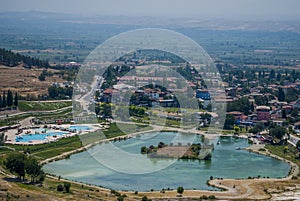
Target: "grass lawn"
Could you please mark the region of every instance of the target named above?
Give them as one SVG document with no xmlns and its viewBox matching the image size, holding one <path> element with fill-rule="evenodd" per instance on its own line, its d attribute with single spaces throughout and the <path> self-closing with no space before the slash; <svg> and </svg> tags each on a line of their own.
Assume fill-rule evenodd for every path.
<svg viewBox="0 0 300 201">
<path fill-rule="evenodd" d="M 295 149 L 296 148 L 292 146 L 288 146 L 288 150 L 285 154 L 284 151 L 284 149 L 285 145 L 267 145 L 265 146 L 269 151 L 269 152 L 276 155 L 286 159 L 293 162 L 298 165 L 299 168 L 300 166 L 300 159 L 296 158 L 294 153 Z"/>
<path fill-rule="evenodd" d="M 110 123 L 110 128 L 106 130 L 103 131 L 103 132 L 106 137 L 107 138 L 111 138 L 119 136 L 121 136 L 134 133 L 137 132 L 151 130 L 152 128 L 146 125 L 137 125 L 121 123 L 118 123 L 120 126 L 122 130 L 116 125 L 116 123 L 112 123 L 111 125 Z M 138 127 L 137 129 L 135 128 Z"/>
<path fill-rule="evenodd" d="M 6 145 L 8 146 L 16 149 L 16 151 L 24 151 L 28 152 L 33 156 L 35 156 L 38 160 L 42 160 L 59 155 L 66 152 L 79 148 L 83 145 L 82 144 L 78 136 L 62 139 L 56 142 L 48 143 L 50 144 L 30 145 Z"/>
<path fill-rule="evenodd" d="M 38 102 L 24 101 L 20 101 L 18 107 L 19 110 L 22 111 L 45 111 L 61 109 L 62 108 L 72 106 L 72 102 L 71 101 L 67 101 L 51 102 Z"/>
</svg>

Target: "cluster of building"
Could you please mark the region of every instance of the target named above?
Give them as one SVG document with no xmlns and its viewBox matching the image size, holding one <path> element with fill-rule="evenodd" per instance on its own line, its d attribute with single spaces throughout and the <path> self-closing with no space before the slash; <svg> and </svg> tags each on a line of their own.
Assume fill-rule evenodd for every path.
<svg viewBox="0 0 300 201">
<path fill-rule="evenodd" d="M 113 86 L 113 88 L 108 88 L 104 90 L 98 90 L 99 92 L 99 96 L 94 98 L 99 102 L 103 102 L 110 103 L 112 100 L 120 102 L 120 101 L 124 101 L 125 97 L 123 96 L 125 92 L 128 92 L 128 90 L 132 93 L 132 97 L 136 97 L 130 100 L 130 104 L 142 106 L 152 106 L 159 105 L 163 107 L 173 107 L 178 106 L 178 104 L 171 94 L 169 97 L 170 92 L 169 94 L 167 91 L 163 91 L 158 88 L 152 89 L 153 88 L 148 88 L 138 89 L 135 87 L 125 84 L 118 84 Z"/>
</svg>

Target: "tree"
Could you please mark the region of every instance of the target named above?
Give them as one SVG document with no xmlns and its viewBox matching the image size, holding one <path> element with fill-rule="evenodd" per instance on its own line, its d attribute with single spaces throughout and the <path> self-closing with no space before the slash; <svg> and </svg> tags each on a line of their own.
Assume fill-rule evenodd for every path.
<svg viewBox="0 0 300 201">
<path fill-rule="evenodd" d="M 237 135 L 240 131 L 240 127 L 238 126 L 234 126 L 234 130 Z"/>
<path fill-rule="evenodd" d="M 296 117 L 297 116 L 299 111 L 298 112 L 298 108 L 297 110 L 296 108 L 292 110 L 291 115 L 291 116 Z"/>
<path fill-rule="evenodd" d="M 57 187 L 57 191 L 61 192 L 64 191 L 64 188 L 62 184 L 59 184 Z"/>
<path fill-rule="evenodd" d="M 276 80 L 279 81 L 281 80 L 281 73 L 279 71 L 277 74 Z"/>
<path fill-rule="evenodd" d="M 288 147 L 289 146 L 284 146 L 284 151 L 283 149 L 284 154 L 287 154 L 288 150 L 289 150 Z"/>
<path fill-rule="evenodd" d="M 36 182 L 36 178 L 41 174 L 42 167 L 35 158 L 31 157 L 30 157 L 26 160 L 25 165 L 25 170 L 27 174 L 31 176 L 31 182 Z"/>
<path fill-rule="evenodd" d="M 285 94 L 282 88 L 279 88 L 277 97 L 279 102 L 280 101 L 282 101 L 280 102 L 285 101 Z"/>
<path fill-rule="evenodd" d="M 9 90 L 8 89 L 7 96 L 7 106 L 9 107 L 13 106 L 13 95 L 11 91 Z"/>
<path fill-rule="evenodd" d="M 143 196 L 142 199 L 142 201 L 148 201 L 148 197 L 147 196 Z"/>
<path fill-rule="evenodd" d="M 181 186 L 180 185 L 177 189 L 177 194 L 178 192 L 181 196 L 183 194 L 184 190 L 185 189 Z"/>
<path fill-rule="evenodd" d="M 124 201 L 124 196 L 120 195 L 117 197 L 117 201 Z"/>
<path fill-rule="evenodd" d="M 280 126 L 275 126 L 275 127 L 270 129 L 270 135 L 274 137 L 276 137 L 276 138 L 281 140 L 285 134 L 286 133 L 286 129 Z"/>
<path fill-rule="evenodd" d="M 4 144 L 4 139 L 5 141 L 4 136 L 5 136 L 4 133 L 0 133 L 0 146 Z"/>
<path fill-rule="evenodd" d="M 235 124 L 235 119 L 233 115 L 227 115 L 225 121 L 224 125 L 224 129 L 232 129 L 234 124 Z"/>
<path fill-rule="evenodd" d="M 66 193 L 70 193 L 71 183 L 67 182 L 66 183 L 65 181 L 64 186 Z"/>
<path fill-rule="evenodd" d="M 18 107 L 18 95 L 16 91 L 14 99 L 14 106 L 17 107 Z"/>
<path fill-rule="evenodd" d="M 260 132 L 264 129 L 264 124 L 263 123 L 259 123 L 257 124 L 252 128 L 251 128 L 249 132 L 254 133 L 252 134 L 256 134 Z"/>
<path fill-rule="evenodd" d="M 44 69 L 40 75 L 39 75 L 38 79 L 41 81 L 45 81 L 46 75 L 47 75 L 47 71 L 45 70 Z"/>
<path fill-rule="evenodd" d="M 11 153 L 7 158 L 5 162 L 5 165 L 8 170 L 13 173 L 16 173 L 18 176 L 20 180 L 23 176 L 23 180 L 25 176 L 25 167 L 26 155 L 22 153 Z"/>
<path fill-rule="evenodd" d="M 269 77 L 270 79 L 274 79 L 275 77 L 275 71 L 272 69 L 270 72 Z"/>
<path fill-rule="evenodd" d="M 266 96 L 256 96 L 254 97 L 255 101 L 255 104 L 260 106 L 262 105 L 265 106 L 263 105 L 268 105 L 268 97 Z M 254 110 L 253 108 L 252 112 Z"/>
<path fill-rule="evenodd" d="M 282 118 L 286 119 L 287 117 L 286 110 L 284 109 L 282 109 Z"/>
<path fill-rule="evenodd" d="M 300 152 L 300 141 L 299 139 L 296 145 L 296 147 Z"/>
<path fill-rule="evenodd" d="M 39 176 L 38 181 L 41 185 L 43 183 L 46 177 L 46 175 L 43 170 L 41 170 Z"/>
<path fill-rule="evenodd" d="M 242 97 L 244 98 L 241 98 L 235 101 L 228 103 L 227 107 L 227 111 L 229 112 L 234 111 L 238 111 L 242 112 L 247 115 L 250 113 L 251 109 L 251 104 L 248 98 L 246 97 Z"/>
</svg>

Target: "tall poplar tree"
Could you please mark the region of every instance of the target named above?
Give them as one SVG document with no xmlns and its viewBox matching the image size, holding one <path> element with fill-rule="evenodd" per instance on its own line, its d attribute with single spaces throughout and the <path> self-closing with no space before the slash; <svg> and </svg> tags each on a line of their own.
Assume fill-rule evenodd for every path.
<svg viewBox="0 0 300 201">
<path fill-rule="evenodd" d="M 278 101 L 282 101 L 280 102 L 285 101 L 285 94 L 282 88 L 279 88 L 278 92 L 278 96 L 276 97 L 278 97 Z"/>
<path fill-rule="evenodd" d="M 7 105 L 8 107 L 12 107 L 13 105 L 13 95 L 11 91 L 12 90 L 8 90 L 7 95 Z"/>
<path fill-rule="evenodd" d="M 14 99 L 14 106 L 17 107 L 18 107 L 18 95 L 16 91 Z"/>
</svg>

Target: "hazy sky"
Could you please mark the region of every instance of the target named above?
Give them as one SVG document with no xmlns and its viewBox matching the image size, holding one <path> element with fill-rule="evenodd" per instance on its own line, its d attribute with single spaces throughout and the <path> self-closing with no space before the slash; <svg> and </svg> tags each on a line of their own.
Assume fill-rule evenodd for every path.
<svg viewBox="0 0 300 201">
<path fill-rule="evenodd" d="M 180 17 L 220 18 L 247 19 L 300 19 L 300 0 L 0 0 L 0 11 L 32 11 L 30 10 L 66 13 L 110 15 L 145 16 L 157 16 Z"/>
</svg>

